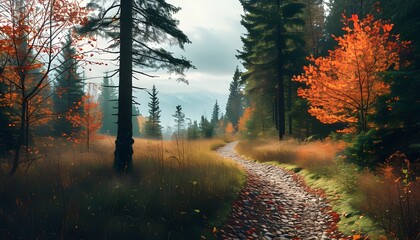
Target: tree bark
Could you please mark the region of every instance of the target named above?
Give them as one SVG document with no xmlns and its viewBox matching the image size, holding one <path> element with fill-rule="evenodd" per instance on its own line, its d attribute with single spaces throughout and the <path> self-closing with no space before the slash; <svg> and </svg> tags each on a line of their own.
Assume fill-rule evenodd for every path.
<svg viewBox="0 0 420 240">
<path fill-rule="evenodd" d="M 20 152 L 21 148 L 24 143 L 26 138 L 25 133 L 26 133 L 26 129 L 27 107 L 28 107 L 26 99 L 22 99 L 21 110 L 21 119 L 19 131 L 19 135 L 16 143 L 14 159 L 11 170 L 10 170 L 9 174 L 12 176 L 16 173 L 19 163 L 20 156 Z"/>
<path fill-rule="evenodd" d="M 120 54 L 119 77 L 118 113 L 118 127 L 117 138 L 115 142 L 116 148 L 114 154 L 114 169 L 119 173 L 125 173 L 130 171 L 132 167 L 132 158 L 133 150 L 132 146 L 134 142 L 132 128 L 132 36 L 133 22 L 132 17 L 133 0 L 121 0 L 120 34 Z"/>
</svg>

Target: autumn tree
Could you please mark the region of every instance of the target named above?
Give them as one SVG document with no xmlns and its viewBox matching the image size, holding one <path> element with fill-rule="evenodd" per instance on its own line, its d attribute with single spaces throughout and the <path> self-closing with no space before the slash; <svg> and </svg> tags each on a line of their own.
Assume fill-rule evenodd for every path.
<svg viewBox="0 0 420 240">
<path fill-rule="evenodd" d="M 13 1 L 5 0 L 0 0 L 1 9 L 0 14 L 0 52 L 6 55 L 6 63 L 1 75 L 1 80 L 10 86 L 13 90 L 14 94 L 11 98 L 17 108 L 14 113 L 18 119 L 19 136 L 16 143 L 14 160 L 10 173 L 14 174 L 18 168 L 21 146 L 28 145 L 28 132 L 31 121 L 45 118 L 45 114 L 38 114 L 39 105 L 44 103 L 49 96 L 46 92 L 52 79 L 47 78 L 57 68 L 57 57 L 62 50 L 61 44 L 67 32 L 76 25 L 85 23 L 86 10 L 75 0 L 66 1 L 58 0 L 54 1 L 46 0 Z M 44 97 L 40 98 L 44 91 Z"/>
<path fill-rule="evenodd" d="M 230 122 L 228 122 L 226 127 L 225 129 L 225 133 L 231 135 L 233 135 L 235 133 L 235 129 L 232 123 Z"/>
<path fill-rule="evenodd" d="M 305 73 L 294 78 L 295 81 L 306 83 L 307 88 L 299 88 L 298 95 L 308 100 L 310 105 L 309 113 L 324 123 L 347 123 L 346 131 L 367 131 L 371 124 L 369 116 L 375 112 L 374 105 L 378 97 L 389 93 L 390 86 L 382 80 L 381 73 L 390 69 L 399 69 L 400 65 L 399 53 L 408 43 L 400 42 L 397 35 L 389 34 L 394 26 L 381 20 L 374 20 L 373 16 L 369 15 L 361 21 L 356 14 L 349 18 L 343 17 L 345 36 L 335 38 L 338 43 L 338 48 L 330 52 L 329 56 L 316 58 L 310 57 L 311 64 L 303 68 Z"/>
<path fill-rule="evenodd" d="M 248 127 L 248 122 L 252 119 L 253 113 L 253 109 L 250 107 L 245 108 L 245 109 L 243 114 L 239 120 L 238 125 L 238 131 L 242 134 L 243 134 L 249 130 Z"/>
<path fill-rule="evenodd" d="M 66 135 L 67 139 L 73 141 L 77 143 L 81 142 L 86 144 L 87 149 L 89 149 L 92 142 L 98 139 L 102 138 L 97 134 L 102 125 L 102 112 L 98 102 L 95 97 L 93 88 L 92 84 L 88 84 L 88 89 L 86 93 L 78 103 L 72 108 L 67 112 L 66 117 L 67 120 L 72 123 L 73 127 L 78 130 L 72 132 L 68 135 Z M 82 109 L 82 111 L 79 110 Z"/>
</svg>

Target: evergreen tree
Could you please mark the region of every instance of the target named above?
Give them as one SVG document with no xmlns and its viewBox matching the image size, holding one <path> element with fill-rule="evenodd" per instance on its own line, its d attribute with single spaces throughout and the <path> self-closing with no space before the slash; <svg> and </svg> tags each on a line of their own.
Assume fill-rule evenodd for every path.
<svg viewBox="0 0 420 240">
<path fill-rule="evenodd" d="M 112 81 L 108 75 L 107 71 L 105 77 L 103 78 L 102 89 L 101 93 L 99 97 L 100 106 L 102 110 L 102 126 L 99 133 L 105 134 L 114 135 L 115 137 L 117 128 L 116 121 L 117 123 L 117 117 L 113 114 L 117 111 L 115 109 L 117 105 L 115 101 L 117 97 L 117 94 Z"/>
<path fill-rule="evenodd" d="M 232 123 L 235 129 L 237 130 L 237 126 L 240 116 L 242 116 L 243 111 L 242 106 L 242 98 L 240 79 L 241 74 L 238 68 L 239 67 L 236 67 L 232 82 L 230 83 L 229 94 L 226 107 L 226 116 L 228 121 Z"/>
<path fill-rule="evenodd" d="M 76 50 L 73 44 L 73 40 L 70 33 L 66 36 L 66 40 L 63 44 L 63 49 L 61 53 L 60 63 L 56 71 L 57 73 L 54 86 L 54 91 L 55 93 L 52 98 L 53 102 L 53 110 L 58 117 L 54 125 L 54 133 L 59 136 L 65 135 L 67 136 L 77 131 L 78 127 L 74 127 L 70 121 L 66 119 L 65 115 L 69 110 L 74 108 L 81 100 L 84 95 L 83 88 L 83 79 L 78 71 L 78 63 L 74 57 L 76 54 Z M 77 110 L 81 113 L 82 109 Z"/>
<path fill-rule="evenodd" d="M 217 101 L 217 99 L 213 108 L 211 122 L 211 124 L 215 130 L 218 126 L 219 121 L 220 109 Z"/>
<path fill-rule="evenodd" d="M 172 116 L 176 119 L 174 119 L 176 124 L 175 127 L 177 131 L 177 136 L 179 139 L 182 130 L 184 129 L 185 121 L 185 115 L 182 111 L 182 109 L 181 105 L 177 105 L 176 108 L 175 114 L 173 115 Z"/>
<path fill-rule="evenodd" d="M 272 96 L 274 121 L 278 130 L 278 136 L 281 140 L 285 133 L 286 127 L 285 116 L 286 112 L 285 97 L 292 92 L 291 77 L 297 71 L 299 64 L 304 58 L 304 40 L 299 32 L 304 24 L 304 21 L 301 16 L 303 12 L 304 4 L 291 0 L 284 1 L 278 0 L 261 1 L 245 0 L 241 0 L 245 13 L 241 22 L 247 31 L 246 35 L 241 38 L 243 43 L 243 50 L 239 52 L 238 58 L 242 60 L 246 71 L 241 78 L 246 84 L 246 89 L 249 94 L 253 95 L 257 98 L 264 95 L 268 95 Z"/>
<path fill-rule="evenodd" d="M 203 116 L 201 116 L 200 129 L 201 133 L 204 138 L 209 138 L 213 137 L 214 133 L 214 129 L 211 123 L 212 122 L 209 122 L 207 118 Z"/>
<path fill-rule="evenodd" d="M 200 131 L 197 121 L 195 121 L 191 124 L 189 124 L 187 131 L 187 138 L 191 140 L 198 139 L 199 137 L 199 133 Z"/>
<path fill-rule="evenodd" d="M 387 19 L 391 19 L 394 26 L 393 32 L 400 35 L 401 40 L 410 41 L 410 51 L 404 53 L 403 58 L 411 63 L 399 71 L 389 72 L 385 74 L 385 79 L 391 86 L 391 90 L 390 94 L 379 99 L 377 110 L 374 120 L 378 127 L 374 129 L 366 136 L 368 142 L 364 145 L 360 144 L 361 150 L 366 151 L 366 147 L 371 146 L 370 152 L 373 163 L 382 162 L 392 154 L 398 151 L 404 152 L 411 161 L 415 161 L 420 159 L 420 103 L 420 95 L 418 92 L 420 87 L 420 16 L 418 13 L 420 10 L 420 4 L 416 1 L 408 1 L 403 4 L 399 1 L 395 0 L 382 0 L 379 6 L 381 11 L 378 18 Z M 407 236 L 399 236 L 402 238 L 407 238 Z M 409 237 L 415 238 L 415 235 Z"/>
<path fill-rule="evenodd" d="M 337 42 L 335 41 L 333 36 L 341 36 L 345 33 L 342 28 L 342 14 L 346 14 L 346 17 L 351 17 L 352 14 L 358 14 L 363 19 L 367 13 L 372 13 L 374 3 L 378 1 L 374 0 L 335 0 L 326 5 L 329 7 L 329 13 L 326 18 L 324 34 L 323 45 L 321 55 L 326 56 L 329 50 L 333 50 L 336 46 Z"/>
<path fill-rule="evenodd" d="M 133 104 L 132 107 L 132 124 L 133 136 L 138 137 L 142 136 L 141 135 L 140 131 L 140 127 L 139 120 L 140 112 L 137 106 Z"/>
<path fill-rule="evenodd" d="M 150 102 L 148 103 L 149 109 L 149 117 L 145 124 L 145 137 L 147 138 L 158 139 L 162 139 L 162 127 L 160 123 L 161 111 L 159 105 L 159 100 L 157 96 L 158 92 L 156 89 L 155 85 L 153 85 L 152 91 L 148 93 L 150 97 Z"/>
<path fill-rule="evenodd" d="M 147 73 L 133 69 L 133 64 L 141 68 L 158 69 L 164 68 L 169 70 L 170 72 L 179 74 L 179 81 L 186 81 L 183 74 L 186 70 L 193 67 L 192 63 L 183 57 L 176 57 L 170 52 L 161 47 L 163 42 L 179 46 L 182 50 L 185 44 L 190 43 L 189 39 L 178 27 L 178 21 L 172 17 L 180 9 L 162 0 L 131 0 L 123 1 L 119 4 L 115 3 L 110 7 L 106 9 L 96 0 L 90 3 L 90 7 L 96 7 L 100 13 L 97 17 L 91 19 L 84 27 L 80 29 L 80 32 L 98 31 L 103 31 L 106 35 L 116 40 L 110 47 L 120 47 L 119 84 L 118 107 L 118 127 L 114 163 L 114 169 L 118 172 L 129 172 L 132 166 L 133 143 L 132 102 L 132 77 L 134 72 L 146 76 L 151 77 Z M 112 10 L 119 7 L 119 11 Z"/>
</svg>

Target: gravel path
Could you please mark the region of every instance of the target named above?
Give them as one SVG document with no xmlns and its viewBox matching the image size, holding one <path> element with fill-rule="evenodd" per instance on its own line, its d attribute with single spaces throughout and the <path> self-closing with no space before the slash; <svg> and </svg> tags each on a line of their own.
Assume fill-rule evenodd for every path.
<svg viewBox="0 0 420 240">
<path fill-rule="evenodd" d="M 232 159 L 242 165 L 246 171 L 247 175 L 247 181 L 244 189 L 240 192 L 238 200 L 233 204 L 233 209 L 225 226 L 219 232 L 218 239 L 279 239 L 281 240 L 286 239 L 349 239 L 337 231 L 336 223 L 339 218 L 337 214 L 332 211 L 326 200 L 306 186 L 296 174 L 275 166 L 246 160 L 236 153 L 234 148 L 238 142 L 228 143 L 225 147 L 220 148 L 217 152 L 224 157 Z"/>
</svg>

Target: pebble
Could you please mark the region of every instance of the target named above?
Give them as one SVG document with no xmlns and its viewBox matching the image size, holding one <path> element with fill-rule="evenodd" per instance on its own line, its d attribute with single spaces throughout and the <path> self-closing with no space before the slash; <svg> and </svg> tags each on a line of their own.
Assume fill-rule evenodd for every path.
<svg viewBox="0 0 420 240">
<path fill-rule="evenodd" d="M 301 181 L 296 181 L 297 177 L 294 173 L 285 170 L 279 167 L 247 160 L 238 155 L 234 149 L 237 142 L 233 142 L 228 144 L 224 147 L 218 149 L 217 152 L 224 157 L 234 160 L 244 167 L 247 174 L 247 181 L 245 186 L 239 194 L 238 200 L 233 204 L 232 211 L 223 229 L 219 232 L 218 239 L 264 239 L 271 240 L 304 239 L 312 240 L 323 239 L 333 239 L 328 237 L 329 235 L 343 239 L 352 239 L 343 235 L 335 228 L 331 228 L 331 223 L 334 222 L 331 209 L 325 199 L 314 191 L 303 185 Z"/>
</svg>

